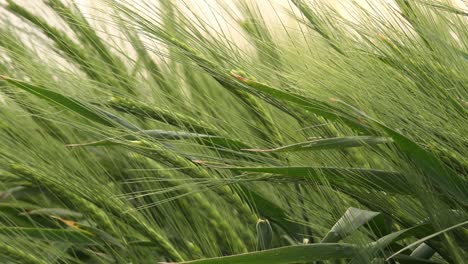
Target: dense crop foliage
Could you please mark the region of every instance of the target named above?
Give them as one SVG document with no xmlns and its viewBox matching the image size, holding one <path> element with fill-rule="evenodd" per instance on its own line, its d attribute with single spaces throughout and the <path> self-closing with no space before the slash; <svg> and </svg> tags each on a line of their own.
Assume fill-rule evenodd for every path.
<svg viewBox="0 0 468 264">
<path fill-rule="evenodd" d="M 465 263 L 468 258 L 468 138 L 468 14 L 466 8 L 430 0 L 371 1 L 362 6 L 350 0 L 346 10 L 337 10 L 325 1 L 206 1 L 204 12 L 196 12 L 197 0 L 190 5 L 183 1 L 102 1 L 90 17 L 80 6 L 61 0 L 40 0 L 28 5 L 12 0 L 6 0 L 0 8 L 0 263 L 249 263 Z"/>
</svg>

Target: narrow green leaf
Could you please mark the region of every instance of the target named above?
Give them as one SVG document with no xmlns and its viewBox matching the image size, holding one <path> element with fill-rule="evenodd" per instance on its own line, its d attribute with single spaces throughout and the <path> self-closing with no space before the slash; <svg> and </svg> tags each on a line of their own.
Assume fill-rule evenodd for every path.
<svg viewBox="0 0 468 264">
<path fill-rule="evenodd" d="M 386 259 L 387 261 L 393 258 L 404 251 L 417 245 L 421 243 L 431 239 L 437 236 L 447 232 L 463 226 L 468 224 L 468 221 L 465 221 L 460 223 L 444 229 L 422 238 L 410 244 L 396 252 L 392 255 Z"/>
<path fill-rule="evenodd" d="M 390 244 L 408 237 L 419 234 L 424 234 L 430 231 L 431 230 L 428 225 L 427 223 L 415 226 L 405 229 L 394 232 L 391 233 L 385 236 L 380 238 L 376 241 L 369 244 L 369 247 L 373 249 L 374 252 L 378 252 L 390 245 Z"/>
<path fill-rule="evenodd" d="M 332 149 L 336 149 L 356 147 L 371 145 L 383 144 L 392 142 L 391 138 L 368 136 L 355 136 L 353 137 L 342 137 L 322 139 L 298 143 L 286 146 L 276 148 L 272 149 L 245 149 L 246 151 L 261 152 L 283 152 L 304 151 L 311 150 Z"/>
<path fill-rule="evenodd" d="M 100 146 L 108 146 L 117 145 L 120 143 L 109 140 L 105 139 L 107 140 L 102 140 L 89 142 L 81 143 L 70 144 L 64 145 L 67 147 L 83 147 Z"/>
<path fill-rule="evenodd" d="M 139 136 L 145 137 L 158 140 L 176 140 L 193 139 L 199 141 L 199 143 L 212 148 L 215 148 L 220 151 L 231 150 L 230 154 L 236 154 L 240 157 L 243 157 L 241 152 L 237 151 L 249 147 L 246 144 L 237 140 L 223 137 L 204 134 L 181 131 L 159 130 L 155 129 L 153 130 L 141 130 L 134 134 L 125 135 L 119 138 L 105 139 L 91 142 L 72 144 L 65 145 L 71 147 L 94 146 L 101 146 L 118 145 L 123 143 L 122 140 L 128 140 L 133 142 L 131 143 L 144 143 L 139 141 L 140 140 Z"/>
<path fill-rule="evenodd" d="M 44 99 L 54 104 L 68 109 L 88 119 L 107 126 L 114 126 L 114 124 L 104 115 L 102 111 L 90 105 L 88 105 L 77 100 L 43 88 L 26 82 L 14 79 L 4 76 L 0 76 L 0 78 L 17 87 L 25 91 L 35 95 L 40 98 Z"/>
<path fill-rule="evenodd" d="M 34 209 L 24 213 L 22 214 L 29 215 L 44 215 L 49 216 L 68 217 L 81 218 L 83 215 L 81 213 L 73 211 L 68 209 L 60 208 L 42 208 L 38 209 Z"/>
<path fill-rule="evenodd" d="M 227 169 L 237 171 L 274 174 L 269 177 L 259 177 L 251 180 L 274 180 L 292 182 L 301 182 L 305 183 L 309 182 L 326 180 L 330 185 L 338 187 L 345 188 L 350 184 L 362 187 L 375 189 L 387 192 L 394 192 L 406 194 L 412 193 L 407 188 L 407 184 L 405 178 L 400 174 L 396 172 L 380 170 L 356 168 L 313 167 L 299 167 L 288 166 L 284 167 L 222 167 L 218 169 Z"/>
<path fill-rule="evenodd" d="M 285 92 L 281 90 L 272 87 L 264 83 L 261 83 L 252 79 L 244 77 L 235 71 L 231 71 L 230 75 L 256 91 L 269 95 L 276 99 L 290 102 L 299 105 L 307 111 L 330 120 L 338 120 L 344 122 L 351 127 L 362 132 L 367 132 L 368 128 L 361 120 L 347 113 L 328 103 L 318 100 L 289 92 Z"/>
<path fill-rule="evenodd" d="M 10 200 L 8 201 L 4 201 L 0 202 L 0 208 L 4 207 L 5 208 L 12 208 L 22 210 L 32 210 L 40 208 L 39 206 L 23 201 L 15 200 Z"/>
<path fill-rule="evenodd" d="M 355 245 L 347 244 L 323 243 L 325 244 L 316 244 L 302 245 L 283 247 L 250 253 L 213 258 L 181 262 L 179 263 L 188 264 L 254 264 L 263 263 L 276 264 L 299 263 L 320 260 L 351 258 L 358 254 L 358 249 Z"/>
<path fill-rule="evenodd" d="M 375 217 L 381 213 L 351 207 L 346 210 L 344 214 L 331 229 L 322 240 L 321 243 L 332 243 L 337 242 L 349 235 L 356 230 L 361 226 L 367 223 Z"/>
<path fill-rule="evenodd" d="M 244 143 L 235 139 L 231 139 L 226 137 L 210 135 L 206 134 L 198 133 L 193 133 L 181 131 L 154 130 L 143 130 L 139 132 L 145 136 L 155 139 L 172 140 L 192 139 L 196 140 L 201 144 L 208 147 L 213 148 L 220 152 L 226 151 L 233 155 L 241 158 L 245 158 L 242 152 L 238 152 L 242 149 L 249 147 Z"/>
<path fill-rule="evenodd" d="M 216 138 L 218 137 L 204 134 L 186 132 L 182 131 L 178 131 L 162 130 L 155 129 L 153 130 L 142 130 L 137 133 L 125 135 L 121 137 L 120 136 L 120 140 L 138 141 L 140 136 L 145 136 L 153 139 L 160 140 L 171 140 L 192 139 Z M 122 141 L 119 141 L 119 138 L 116 137 L 116 138 L 100 140 L 91 142 L 84 143 L 72 144 L 67 145 L 68 147 L 91 146 L 98 146 L 117 145 L 122 144 Z"/>
<path fill-rule="evenodd" d="M 141 134 L 148 136 L 155 139 L 172 140 L 186 139 L 197 138 L 216 138 L 216 136 L 208 135 L 207 134 L 193 133 L 181 131 L 174 131 L 164 130 L 154 129 L 152 130 L 143 130 L 142 129 Z"/>
<path fill-rule="evenodd" d="M 410 256 L 418 258 L 426 259 L 430 259 L 435 253 L 436 251 L 425 243 L 421 243 L 416 249 L 414 249 Z"/>
<path fill-rule="evenodd" d="M 0 79 L 2 79 L 13 85 L 38 97 L 46 100 L 58 106 L 63 107 L 84 117 L 92 121 L 111 127 L 123 127 L 135 132 L 140 130 L 140 129 L 126 120 L 111 113 L 87 103 L 82 102 L 78 100 L 32 84 L 0 75 Z"/>
<path fill-rule="evenodd" d="M 414 235 L 425 234 L 430 232 L 429 224 L 425 223 L 405 229 L 394 232 L 382 237 L 376 241 L 371 243 L 367 245 L 367 250 L 358 258 L 352 260 L 349 264 L 357 264 L 369 262 L 377 257 L 380 259 L 381 257 L 379 254 L 383 252 L 383 250 L 391 244 L 395 242 Z"/>
<path fill-rule="evenodd" d="M 419 169 L 423 171 L 426 177 L 438 187 L 448 196 L 466 206 L 468 202 L 468 182 L 466 178 L 460 177 L 453 170 L 442 163 L 436 156 L 419 145 L 409 138 L 386 126 L 379 123 L 379 125 L 383 128 L 399 147 L 401 151 L 405 153 L 415 164 L 417 164 Z"/>
<path fill-rule="evenodd" d="M 57 242 L 79 244 L 92 245 L 97 244 L 95 238 L 91 235 L 77 230 L 65 229 L 38 228 L 14 227 L 0 227 L 0 233 L 1 235 L 21 237 L 27 237 L 27 238 L 43 240 L 53 242 Z"/>
</svg>

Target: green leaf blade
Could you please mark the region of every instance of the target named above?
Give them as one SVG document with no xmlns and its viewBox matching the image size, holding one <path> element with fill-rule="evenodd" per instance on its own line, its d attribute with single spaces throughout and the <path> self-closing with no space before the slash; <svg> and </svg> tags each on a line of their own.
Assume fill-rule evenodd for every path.
<svg viewBox="0 0 468 264">
<path fill-rule="evenodd" d="M 326 179 L 328 183 L 334 186 L 346 189 L 348 184 L 389 192 L 393 192 L 403 194 L 410 194 L 411 192 L 407 188 L 407 184 L 405 179 L 399 172 L 371 169 L 353 168 L 318 167 L 282 166 L 284 167 L 225 167 L 219 169 L 227 169 L 235 171 L 245 172 L 266 173 L 273 175 L 265 178 L 259 177 L 253 180 L 259 181 L 267 179 L 291 182 L 299 182 L 303 183 L 312 182 L 319 182 Z"/>
<path fill-rule="evenodd" d="M 101 115 L 92 110 L 91 106 L 87 106 L 80 102 L 74 99 L 65 96 L 55 92 L 18 80 L 14 79 L 4 76 L 0 76 L 0 78 L 17 87 L 25 91 L 35 95 L 40 98 L 44 99 L 52 103 L 66 108 L 81 115 L 86 118 L 91 120 L 108 126 L 114 125 L 106 119 Z"/>
<path fill-rule="evenodd" d="M 21 237 L 26 237 L 31 239 L 46 240 L 44 241 L 57 242 L 68 243 L 90 245 L 94 245 L 99 243 L 92 235 L 77 230 L 63 229 L 41 228 L 17 227 L 0 227 L 0 233 L 1 235 Z"/>
<path fill-rule="evenodd" d="M 245 149 L 246 151 L 259 152 L 285 152 L 306 151 L 311 150 L 334 149 L 351 148 L 355 147 L 368 146 L 389 143 L 393 142 L 391 138 L 368 136 L 355 136 L 353 137 L 342 137 L 321 139 L 310 141 L 303 142 L 280 147 L 271 149 Z"/>
<path fill-rule="evenodd" d="M 303 245 L 284 247 L 249 253 L 208 259 L 194 260 L 195 261 L 178 262 L 181 264 L 254 264 L 261 263 L 278 264 L 299 263 L 320 260 L 324 260 L 348 258 L 352 258 L 358 254 L 358 249 L 355 245 L 345 244 L 326 243 L 322 244 L 315 244 Z"/>
<path fill-rule="evenodd" d="M 332 243 L 337 242 L 344 238 L 350 234 L 361 226 L 365 224 L 381 213 L 350 207 L 352 208 L 348 208 L 344 214 L 331 229 L 322 240 L 321 243 Z"/>
</svg>

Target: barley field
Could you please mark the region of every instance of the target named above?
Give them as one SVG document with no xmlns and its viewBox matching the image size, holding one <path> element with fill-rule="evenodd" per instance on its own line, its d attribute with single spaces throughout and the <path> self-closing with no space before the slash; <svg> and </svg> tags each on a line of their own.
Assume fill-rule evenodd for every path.
<svg viewBox="0 0 468 264">
<path fill-rule="evenodd" d="M 404 0 L 140 0 L 0 0 L 0 263 L 54 264 L 163 263 L 224 264 L 362 264 L 433 264 L 468 264 L 468 10 L 466 1 Z"/>
</svg>

